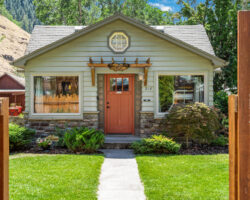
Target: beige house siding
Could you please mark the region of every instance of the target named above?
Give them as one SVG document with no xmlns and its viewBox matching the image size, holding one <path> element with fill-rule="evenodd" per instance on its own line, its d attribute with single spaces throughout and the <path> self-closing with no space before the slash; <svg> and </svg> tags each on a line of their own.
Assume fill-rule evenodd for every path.
<svg viewBox="0 0 250 200">
<path fill-rule="evenodd" d="M 213 105 L 213 67 L 210 61 L 173 44 L 150 34 L 140 29 L 119 20 L 118 20 L 94 31 L 78 38 L 69 43 L 59 47 L 29 61 L 25 67 L 26 89 L 26 111 L 32 115 L 32 109 L 33 87 L 31 87 L 32 81 L 32 76 L 35 74 L 63 73 L 67 74 L 74 73 L 80 74 L 82 83 L 80 88 L 81 94 L 81 112 L 80 116 L 61 116 L 59 117 L 73 118 L 82 117 L 82 113 L 87 112 L 94 112 L 98 111 L 97 104 L 97 86 L 92 87 L 90 69 L 87 65 L 90 57 L 95 61 L 100 61 L 100 57 L 103 57 L 104 61 L 111 61 L 112 57 L 116 60 L 122 60 L 125 56 L 127 61 L 133 61 L 137 58 L 141 61 L 145 62 L 147 58 L 151 59 L 152 66 L 149 70 L 147 88 L 142 83 L 142 112 L 156 112 L 157 108 L 156 105 L 156 77 L 158 73 L 197 73 L 195 72 L 204 73 L 206 77 L 205 96 L 205 100 L 208 105 Z M 131 37 L 131 47 L 123 54 L 114 54 L 107 46 L 107 38 L 111 32 L 117 30 L 123 30 Z M 114 73 L 116 72 L 104 68 L 96 69 L 96 79 L 98 74 Z M 120 73 L 142 73 L 143 69 L 129 69 Z M 60 116 L 32 116 L 34 118 L 56 118 Z M 150 98 L 150 102 L 143 101 Z"/>
</svg>

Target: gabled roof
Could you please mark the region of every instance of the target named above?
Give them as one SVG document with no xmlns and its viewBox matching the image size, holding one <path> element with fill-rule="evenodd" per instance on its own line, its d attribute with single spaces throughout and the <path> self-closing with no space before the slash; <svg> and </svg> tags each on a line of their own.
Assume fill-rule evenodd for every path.
<svg viewBox="0 0 250 200">
<path fill-rule="evenodd" d="M 36 26 L 32 34 L 30 42 L 26 51 L 26 55 L 14 61 L 13 63 L 15 66 L 22 67 L 26 64 L 27 61 L 46 52 L 69 42 L 92 31 L 97 29 L 116 20 L 121 20 L 127 23 L 135 26 L 139 28 L 160 38 L 164 39 L 168 41 L 203 57 L 209 60 L 216 66 L 226 66 L 227 62 L 215 56 L 212 47 L 206 34 L 205 29 L 201 25 L 193 26 L 183 26 L 185 25 L 177 26 L 153 26 L 151 27 L 129 17 L 125 16 L 121 14 L 116 14 L 92 25 L 86 27 L 82 26 Z"/>
<path fill-rule="evenodd" d="M 25 79 L 23 78 L 10 73 L 5 73 L 7 72 L 1 73 L 0 71 L 0 79 L 4 77 L 5 76 L 7 76 L 18 84 L 25 88 Z"/>
</svg>

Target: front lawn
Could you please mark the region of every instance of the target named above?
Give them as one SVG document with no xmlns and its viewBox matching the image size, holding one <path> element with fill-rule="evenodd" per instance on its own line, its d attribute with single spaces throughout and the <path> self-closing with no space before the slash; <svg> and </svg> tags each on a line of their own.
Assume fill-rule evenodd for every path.
<svg viewBox="0 0 250 200">
<path fill-rule="evenodd" d="M 104 158 L 102 155 L 41 155 L 33 156 L 35 155 L 22 156 L 24 155 L 16 156 L 10 156 L 10 199 L 17 200 L 43 200 L 47 199 L 60 200 L 97 199 L 97 190 L 99 181 L 98 180 L 101 168 Z"/>
<path fill-rule="evenodd" d="M 140 176 L 144 185 L 145 193 L 149 200 L 224 200 L 228 200 L 229 182 L 228 164 L 229 160 L 228 155 L 224 154 L 220 154 L 216 155 L 199 155 L 195 156 L 189 155 L 165 156 L 146 156 L 141 155 L 136 157 L 138 165 Z"/>
</svg>

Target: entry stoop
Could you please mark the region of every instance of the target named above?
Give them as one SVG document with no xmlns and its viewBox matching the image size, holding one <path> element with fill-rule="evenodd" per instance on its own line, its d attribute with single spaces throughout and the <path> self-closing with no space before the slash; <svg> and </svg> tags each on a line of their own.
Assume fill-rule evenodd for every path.
<svg viewBox="0 0 250 200">
<path fill-rule="evenodd" d="M 106 149 L 129 149 L 131 144 L 136 141 L 140 141 L 142 139 L 139 137 L 128 135 L 106 135 L 105 138 L 105 140 L 103 148 Z"/>
</svg>

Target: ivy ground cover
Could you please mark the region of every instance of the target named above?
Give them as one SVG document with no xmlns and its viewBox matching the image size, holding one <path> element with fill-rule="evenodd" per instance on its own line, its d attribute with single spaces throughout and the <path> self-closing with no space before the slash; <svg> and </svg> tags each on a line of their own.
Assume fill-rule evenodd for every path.
<svg viewBox="0 0 250 200">
<path fill-rule="evenodd" d="M 144 185 L 145 193 L 149 200 L 194 200 L 228 200 L 229 188 L 229 175 L 228 171 L 229 165 L 229 159 L 227 154 L 220 154 L 216 155 L 187 155 L 165 156 L 161 156 L 151 155 L 147 156 L 139 155 L 136 158 L 141 179 Z"/>
<path fill-rule="evenodd" d="M 10 188 L 10 199 L 15 200 L 35 200 L 50 199 L 73 200 L 83 199 L 90 200 L 97 199 L 97 190 L 99 182 L 98 180 L 104 158 L 102 155 L 30 155 L 26 156 L 22 155 L 18 156 L 14 155 L 10 157 L 10 180 L 9 184 Z"/>
</svg>

